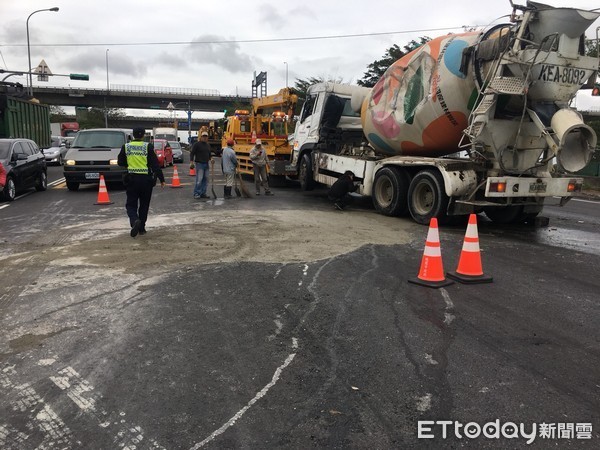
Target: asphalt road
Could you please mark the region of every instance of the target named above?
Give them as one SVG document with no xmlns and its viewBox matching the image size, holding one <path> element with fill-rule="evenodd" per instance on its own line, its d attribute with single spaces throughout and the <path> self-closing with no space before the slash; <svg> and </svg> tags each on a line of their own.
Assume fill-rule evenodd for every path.
<svg viewBox="0 0 600 450">
<path fill-rule="evenodd" d="M 2 270 L 4 292 L 0 302 L 0 448 L 20 449 L 41 448 L 303 448 L 598 448 L 600 436 L 600 343 L 599 248 L 600 203 L 574 200 L 563 208 L 550 205 L 543 211 L 550 219 L 549 227 L 500 227 L 480 218 L 479 229 L 484 269 L 494 283 L 429 289 L 406 282 L 418 272 L 427 228 L 396 218 L 404 238 L 393 244 L 366 243 L 351 251 L 306 261 L 268 262 L 241 259 L 206 263 L 199 251 L 197 261 L 134 272 L 119 272 L 107 279 L 97 267 L 72 255 L 60 264 L 35 265 L 36 249 L 63 248 L 74 235 L 71 230 L 81 219 L 102 221 L 124 217 L 124 192 L 109 191 L 115 205 L 108 208 L 93 206 L 97 188 L 90 187 L 73 194 L 59 185 L 46 192 L 29 194 L 9 205 L 0 203 L 3 250 L 0 254 L 0 265 L 17 263 L 11 271 Z M 184 190 L 156 191 L 150 216 L 157 218 L 185 208 L 200 212 L 230 210 L 259 215 L 269 209 L 299 209 L 315 219 L 332 211 L 323 191 L 305 194 L 293 187 L 276 189 L 272 199 L 237 200 L 192 207 L 190 178 L 183 177 Z M 454 269 L 461 248 L 464 226 L 441 228 L 441 245 L 447 271 Z M 353 209 L 339 214 L 340 240 L 359 214 L 374 225 L 387 218 L 375 214 L 366 202 L 358 202 Z M 468 437 L 456 423 L 496 426 L 500 438 Z M 307 246 L 324 238 L 317 233 L 306 237 Z M 443 425 L 418 421 L 451 421 L 443 438 Z M 521 425 L 531 438 L 511 429 L 510 423 Z M 59 168 L 51 168 L 51 181 L 60 177 Z M 465 433 L 475 435 L 478 427 L 470 425 Z"/>
</svg>

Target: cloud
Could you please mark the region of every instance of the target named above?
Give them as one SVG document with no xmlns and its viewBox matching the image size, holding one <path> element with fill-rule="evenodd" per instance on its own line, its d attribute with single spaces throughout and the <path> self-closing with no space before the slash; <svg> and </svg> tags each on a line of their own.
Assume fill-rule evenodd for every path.
<svg viewBox="0 0 600 450">
<path fill-rule="evenodd" d="M 189 51 L 187 53 L 191 61 L 201 65 L 210 64 L 218 66 L 229 72 L 233 73 L 248 72 L 253 66 L 252 59 L 246 54 L 241 51 L 239 44 L 232 42 L 215 43 L 223 41 L 231 41 L 232 39 L 209 34 L 196 37 L 191 41 L 195 43 L 188 46 Z"/>
</svg>

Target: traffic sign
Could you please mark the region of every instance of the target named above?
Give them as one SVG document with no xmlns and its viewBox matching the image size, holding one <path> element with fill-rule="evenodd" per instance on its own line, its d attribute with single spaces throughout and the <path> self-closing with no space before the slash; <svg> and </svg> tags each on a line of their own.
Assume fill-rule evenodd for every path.
<svg viewBox="0 0 600 450">
<path fill-rule="evenodd" d="M 38 74 L 38 81 L 45 81 L 45 82 L 49 81 L 48 78 L 49 75 L 53 75 L 44 59 L 41 60 L 41 61 L 34 71 L 34 73 Z"/>
</svg>

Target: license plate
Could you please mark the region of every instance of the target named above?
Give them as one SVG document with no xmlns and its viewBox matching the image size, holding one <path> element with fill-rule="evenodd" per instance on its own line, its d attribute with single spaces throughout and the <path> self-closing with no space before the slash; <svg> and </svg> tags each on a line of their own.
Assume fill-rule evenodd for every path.
<svg viewBox="0 0 600 450">
<path fill-rule="evenodd" d="M 99 173 L 85 173 L 85 178 L 88 179 L 98 179 L 100 178 Z"/>
<path fill-rule="evenodd" d="M 530 183 L 529 192 L 532 193 L 541 193 L 546 192 L 547 184 L 545 183 Z"/>
</svg>

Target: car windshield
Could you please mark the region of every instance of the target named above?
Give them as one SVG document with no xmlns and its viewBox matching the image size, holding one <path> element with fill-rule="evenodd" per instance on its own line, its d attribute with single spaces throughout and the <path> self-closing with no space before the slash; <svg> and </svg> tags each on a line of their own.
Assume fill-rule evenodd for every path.
<svg viewBox="0 0 600 450">
<path fill-rule="evenodd" d="M 125 136 L 123 132 L 118 131 L 102 130 L 103 131 L 80 131 L 75 138 L 72 147 L 79 148 L 121 148 L 125 143 Z"/>
<path fill-rule="evenodd" d="M 10 143 L 8 142 L 0 142 L 0 159 L 8 159 L 9 155 L 10 147 Z"/>
<path fill-rule="evenodd" d="M 159 151 L 163 149 L 164 145 L 164 142 L 160 141 L 154 141 L 154 149 Z"/>
<path fill-rule="evenodd" d="M 181 147 L 180 143 L 176 141 L 169 141 L 169 145 L 175 150 L 176 149 L 180 149 Z"/>
</svg>

